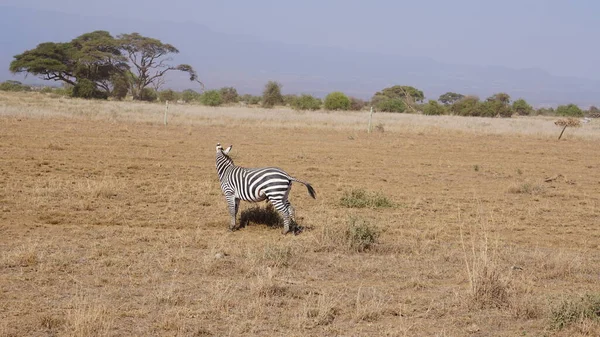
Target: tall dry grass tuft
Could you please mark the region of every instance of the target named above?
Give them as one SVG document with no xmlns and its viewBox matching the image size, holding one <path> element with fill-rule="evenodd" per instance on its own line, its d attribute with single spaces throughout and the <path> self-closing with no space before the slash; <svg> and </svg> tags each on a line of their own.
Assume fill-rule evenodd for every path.
<svg viewBox="0 0 600 337">
<path fill-rule="evenodd" d="M 487 232 L 483 224 L 480 224 L 480 232 L 470 233 L 471 241 L 470 250 L 467 250 L 462 225 L 460 229 L 460 236 L 466 271 L 469 283 L 469 297 L 470 301 L 469 306 L 476 309 L 495 308 L 508 308 L 509 302 L 511 283 L 505 273 L 500 269 L 493 249 L 490 248 Z"/>
<path fill-rule="evenodd" d="M 111 336 L 114 322 L 114 318 L 111 311 L 104 304 L 96 302 L 86 297 L 79 295 L 74 300 L 71 306 L 67 311 L 64 328 L 64 335 L 70 337 L 98 337 Z"/>
</svg>

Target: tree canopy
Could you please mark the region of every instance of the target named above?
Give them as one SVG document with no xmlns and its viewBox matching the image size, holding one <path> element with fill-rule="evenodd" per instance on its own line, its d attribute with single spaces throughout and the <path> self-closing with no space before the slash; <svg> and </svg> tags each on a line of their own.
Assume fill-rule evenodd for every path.
<svg viewBox="0 0 600 337">
<path fill-rule="evenodd" d="M 382 91 L 375 93 L 374 98 L 376 100 L 391 99 L 401 98 L 399 99 L 405 99 L 409 97 L 413 100 L 418 102 L 422 102 L 425 98 L 423 91 L 417 89 L 411 86 L 404 86 L 396 85 L 391 87 L 385 88 Z"/>
<path fill-rule="evenodd" d="M 190 65 L 186 64 L 173 65 L 169 63 L 171 59 L 168 55 L 180 53 L 172 44 L 164 43 L 157 39 L 143 36 L 138 33 L 122 34 L 118 36 L 120 47 L 126 55 L 134 71 L 132 78 L 132 92 L 135 99 L 143 99 L 144 89 L 150 85 L 159 83 L 154 89 L 159 89 L 166 73 L 172 70 L 186 72 L 190 75 L 190 81 L 196 81 L 203 85 L 198 79 L 198 75 Z"/>
<path fill-rule="evenodd" d="M 452 92 L 447 92 L 439 97 L 438 100 L 442 103 L 446 105 L 451 104 L 453 104 L 458 101 L 465 97 L 464 95 Z"/>
<path fill-rule="evenodd" d="M 45 42 L 40 44 L 35 48 L 14 56 L 9 68 L 12 73 L 23 73 L 35 75 L 45 80 L 54 80 L 73 86 L 73 95 L 90 98 L 100 98 L 112 95 L 123 97 L 123 93 L 126 87 L 130 90 L 136 99 L 144 99 L 145 88 L 151 85 L 164 82 L 164 75 L 170 71 L 182 71 L 188 73 L 191 81 L 195 81 L 201 84 L 194 69 L 188 64 L 171 65 L 169 55 L 179 53 L 178 49 L 157 39 L 145 37 L 137 33 L 119 35 L 116 39 L 109 32 L 99 30 L 79 36 L 69 42 Z M 156 84 L 155 89 L 160 86 Z"/>
</svg>

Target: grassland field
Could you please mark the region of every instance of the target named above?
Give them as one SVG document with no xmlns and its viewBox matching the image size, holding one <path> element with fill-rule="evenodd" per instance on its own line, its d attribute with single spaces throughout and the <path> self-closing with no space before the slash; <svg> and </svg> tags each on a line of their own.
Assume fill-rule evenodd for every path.
<svg viewBox="0 0 600 337">
<path fill-rule="evenodd" d="M 372 133 L 366 133 L 368 112 L 298 112 L 284 108 L 266 109 L 235 106 L 212 108 L 196 105 L 170 105 L 167 126 L 163 125 L 164 104 L 67 99 L 40 94 L 0 93 L 0 336 L 600 336 L 600 121 L 595 120 L 578 128 L 568 128 L 560 141 L 556 139 L 561 130 L 550 117 L 520 117 L 501 119 L 374 113 Z M 317 200 L 310 198 L 304 186 L 295 183 L 290 196 L 302 233 L 283 236 L 265 203 L 240 205 L 248 226 L 228 232 L 229 216 L 215 170 L 215 144 L 233 145 L 232 156 L 236 164 L 244 167 L 277 166 L 315 186 Z M 367 198 L 363 208 L 344 201 Z"/>
</svg>

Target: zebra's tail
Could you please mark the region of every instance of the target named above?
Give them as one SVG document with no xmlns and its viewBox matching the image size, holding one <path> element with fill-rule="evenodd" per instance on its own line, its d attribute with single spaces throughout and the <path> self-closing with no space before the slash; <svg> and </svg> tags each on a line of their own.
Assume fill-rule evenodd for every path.
<svg viewBox="0 0 600 337">
<path fill-rule="evenodd" d="M 292 180 L 300 183 L 303 184 L 307 187 L 309 195 L 314 199 L 316 199 L 316 193 L 314 189 L 310 184 L 310 183 L 297 179 L 293 177 L 290 177 L 291 179 Z"/>
</svg>

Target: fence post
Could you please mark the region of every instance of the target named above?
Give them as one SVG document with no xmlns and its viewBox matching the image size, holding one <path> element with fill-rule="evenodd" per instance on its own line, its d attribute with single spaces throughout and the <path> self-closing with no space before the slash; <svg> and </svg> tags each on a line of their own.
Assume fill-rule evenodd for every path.
<svg viewBox="0 0 600 337">
<path fill-rule="evenodd" d="M 164 124 L 166 127 L 167 123 L 167 116 L 169 108 L 169 102 L 167 99 L 166 104 L 166 106 L 164 116 Z"/>
<path fill-rule="evenodd" d="M 371 132 L 372 120 L 373 110 L 373 106 L 372 108 L 371 106 L 370 111 L 368 126 L 368 131 L 369 135 Z"/>
</svg>

